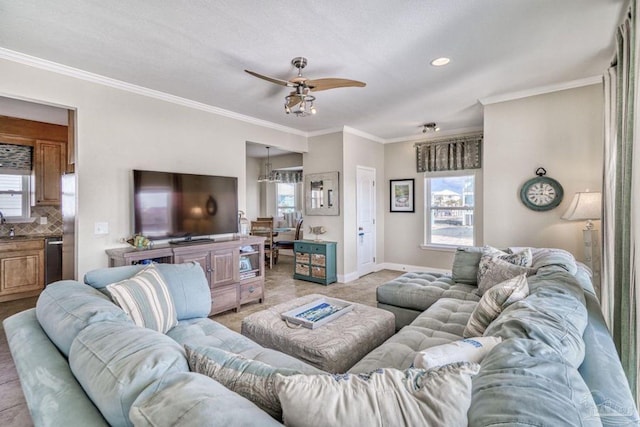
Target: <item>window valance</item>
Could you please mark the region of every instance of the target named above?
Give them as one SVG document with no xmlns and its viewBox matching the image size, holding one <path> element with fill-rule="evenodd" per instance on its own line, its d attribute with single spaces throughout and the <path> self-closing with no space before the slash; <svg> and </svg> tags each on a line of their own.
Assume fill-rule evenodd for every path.
<svg viewBox="0 0 640 427">
<path fill-rule="evenodd" d="M 274 170 L 273 173 L 275 179 L 280 182 L 287 183 L 299 183 L 303 181 L 303 175 L 302 171 L 298 170 L 290 170 L 292 171 L 284 170 Z"/>
<path fill-rule="evenodd" d="M 472 169 L 477 169 L 481 167 L 481 150 L 483 135 L 481 134 L 470 135 L 455 137 L 432 141 L 416 143 L 417 167 L 417 172 L 427 172 Z"/>
<path fill-rule="evenodd" d="M 15 175 L 30 175 L 32 169 L 33 147 L 24 145 L 4 144 L 0 144 L 0 174 Z"/>
</svg>

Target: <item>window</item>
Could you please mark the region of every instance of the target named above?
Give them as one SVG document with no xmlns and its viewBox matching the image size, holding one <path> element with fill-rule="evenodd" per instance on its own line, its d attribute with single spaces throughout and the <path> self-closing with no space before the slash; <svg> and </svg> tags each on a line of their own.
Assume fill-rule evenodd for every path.
<svg viewBox="0 0 640 427">
<path fill-rule="evenodd" d="M 296 188 L 297 184 L 293 183 L 276 183 L 276 217 L 283 218 L 285 213 L 292 213 L 296 212 Z"/>
<path fill-rule="evenodd" d="M 425 178 L 425 199 L 426 203 L 425 216 L 425 245 L 446 246 L 473 246 L 475 242 L 474 218 L 475 206 L 474 202 L 475 196 L 475 174 L 467 171 L 462 173 L 430 175 Z"/>
<path fill-rule="evenodd" d="M 0 210 L 5 218 L 24 218 L 30 216 L 30 204 L 29 181 L 30 177 L 27 175 L 14 175 L 0 174 Z"/>
</svg>

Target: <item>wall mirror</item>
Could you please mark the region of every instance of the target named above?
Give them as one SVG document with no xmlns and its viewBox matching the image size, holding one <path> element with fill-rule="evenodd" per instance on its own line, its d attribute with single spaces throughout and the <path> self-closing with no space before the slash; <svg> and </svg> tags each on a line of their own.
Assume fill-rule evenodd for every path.
<svg viewBox="0 0 640 427">
<path fill-rule="evenodd" d="M 305 176 L 305 215 L 339 215 L 339 172 L 326 172 L 328 173 L 309 174 Z"/>
</svg>

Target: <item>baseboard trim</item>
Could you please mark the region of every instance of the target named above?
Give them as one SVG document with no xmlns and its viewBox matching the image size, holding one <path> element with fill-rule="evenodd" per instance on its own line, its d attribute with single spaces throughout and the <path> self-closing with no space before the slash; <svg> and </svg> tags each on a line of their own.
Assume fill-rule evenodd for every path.
<svg viewBox="0 0 640 427">
<path fill-rule="evenodd" d="M 420 272 L 435 272 L 445 274 L 450 274 L 451 270 L 432 267 L 419 266 L 402 264 L 392 263 L 383 263 L 378 265 L 380 266 L 379 270 L 384 269 L 403 272 L 415 271 Z"/>
</svg>

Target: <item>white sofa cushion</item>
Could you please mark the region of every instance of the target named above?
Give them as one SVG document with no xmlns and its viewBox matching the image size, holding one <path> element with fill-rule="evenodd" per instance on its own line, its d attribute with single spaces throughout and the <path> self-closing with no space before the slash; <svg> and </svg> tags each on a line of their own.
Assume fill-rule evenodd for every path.
<svg viewBox="0 0 640 427">
<path fill-rule="evenodd" d="M 428 348 L 417 353 L 414 360 L 414 367 L 422 369 L 430 369 L 457 362 L 467 362 L 480 363 L 487 354 L 498 344 L 503 340 L 499 337 L 478 337 L 476 338 L 470 338 Z"/>
<path fill-rule="evenodd" d="M 479 364 L 459 363 L 444 366 L 433 370 L 409 369 L 403 371 L 395 369 L 380 369 L 369 374 L 311 375 L 276 376 L 276 388 L 282 405 L 285 424 L 295 426 L 348 426 L 352 427 L 399 426 L 467 426 L 467 413 L 471 399 L 472 376 L 479 372 Z"/>
</svg>

